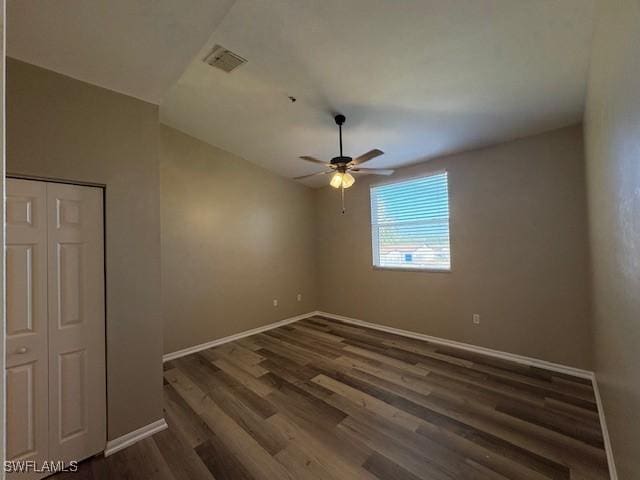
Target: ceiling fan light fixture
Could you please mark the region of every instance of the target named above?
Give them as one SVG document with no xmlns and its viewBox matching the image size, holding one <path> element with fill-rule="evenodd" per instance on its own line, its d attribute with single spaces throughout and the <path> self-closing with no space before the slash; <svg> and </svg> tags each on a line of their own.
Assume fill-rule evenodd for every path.
<svg viewBox="0 0 640 480">
<path fill-rule="evenodd" d="M 339 188 L 345 188 L 345 189 L 350 187 L 355 183 L 355 179 L 352 175 L 348 173 L 336 172 L 332 177 L 330 181 L 330 185 L 334 188 L 338 189 Z"/>
<path fill-rule="evenodd" d="M 355 178 L 349 173 L 344 173 L 342 177 L 342 184 L 343 188 L 348 188 L 352 186 L 355 182 Z"/>
<path fill-rule="evenodd" d="M 343 174 L 340 172 L 336 172 L 332 177 L 330 181 L 330 185 L 334 188 L 339 188 L 342 186 L 343 178 Z"/>
</svg>

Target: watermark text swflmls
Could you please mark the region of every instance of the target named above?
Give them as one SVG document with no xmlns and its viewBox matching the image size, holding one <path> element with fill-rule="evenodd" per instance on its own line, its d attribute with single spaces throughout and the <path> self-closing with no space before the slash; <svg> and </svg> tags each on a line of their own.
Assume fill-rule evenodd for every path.
<svg viewBox="0 0 640 480">
<path fill-rule="evenodd" d="M 8 460 L 3 462 L 4 472 L 9 473 L 26 473 L 30 472 L 39 473 L 45 473 L 74 472 L 78 471 L 78 462 L 74 461 L 66 462 L 62 461 L 46 460 L 42 462 L 38 462 L 34 460 Z"/>
</svg>

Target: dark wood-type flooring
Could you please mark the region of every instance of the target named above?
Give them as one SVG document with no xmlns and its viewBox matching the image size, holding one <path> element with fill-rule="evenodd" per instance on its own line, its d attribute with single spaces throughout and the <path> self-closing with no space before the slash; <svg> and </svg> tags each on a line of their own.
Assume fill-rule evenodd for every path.
<svg viewBox="0 0 640 480">
<path fill-rule="evenodd" d="M 378 480 L 453 479 L 609 479 L 594 393 L 590 381 L 323 318 L 315 317 L 165 363 L 164 414 L 170 428 L 105 459 L 96 457 L 81 464 L 81 473 L 57 475 L 56 479 L 150 479 L 201 480 L 290 479 Z"/>
</svg>

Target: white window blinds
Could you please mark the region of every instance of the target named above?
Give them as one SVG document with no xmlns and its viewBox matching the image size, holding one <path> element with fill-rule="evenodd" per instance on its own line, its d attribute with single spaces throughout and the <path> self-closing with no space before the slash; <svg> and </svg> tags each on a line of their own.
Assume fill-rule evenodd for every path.
<svg viewBox="0 0 640 480">
<path fill-rule="evenodd" d="M 378 267 L 441 270 L 450 270 L 449 211 L 447 172 L 440 172 L 429 176 L 380 186 L 372 186 L 371 191 L 371 204 L 373 255 L 373 264 Z"/>
</svg>

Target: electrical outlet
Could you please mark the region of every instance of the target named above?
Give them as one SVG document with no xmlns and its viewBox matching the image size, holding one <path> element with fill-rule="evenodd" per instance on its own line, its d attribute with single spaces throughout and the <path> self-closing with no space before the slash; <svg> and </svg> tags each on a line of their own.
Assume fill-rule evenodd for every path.
<svg viewBox="0 0 640 480">
<path fill-rule="evenodd" d="M 277 299 L 273 299 L 273 306 L 276 307 L 278 306 L 278 301 Z"/>
<path fill-rule="evenodd" d="M 473 314 L 472 318 L 473 324 L 478 325 L 480 324 L 480 315 L 478 314 Z"/>
<path fill-rule="evenodd" d="M 302 301 L 302 295 L 303 294 L 299 293 L 297 295 L 297 300 L 298 302 Z"/>
</svg>

